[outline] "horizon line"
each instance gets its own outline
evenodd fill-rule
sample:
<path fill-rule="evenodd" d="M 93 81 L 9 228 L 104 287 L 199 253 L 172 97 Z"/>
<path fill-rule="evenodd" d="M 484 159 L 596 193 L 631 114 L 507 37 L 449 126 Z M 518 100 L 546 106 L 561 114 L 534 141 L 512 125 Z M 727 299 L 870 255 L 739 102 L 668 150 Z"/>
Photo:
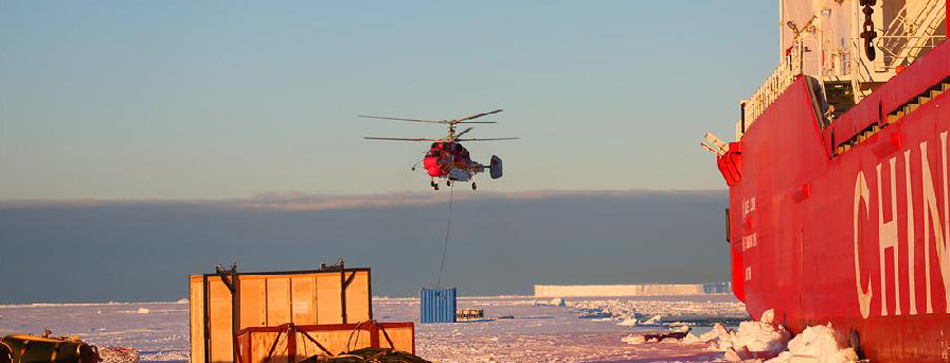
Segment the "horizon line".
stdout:
<path fill-rule="evenodd" d="M 182 198 L 178 199 L 146 198 L 138 199 L 110 198 L 18 199 L 0 199 L 0 209 L 15 208 L 120 206 L 202 206 L 254 210 L 304 211 L 399 206 L 410 206 L 433 205 L 448 202 L 450 195 L 446 193 L 415 191 L 358 194 L 352 193 L 310 193 L 295 191 L 258 193 L 242 198 Z M 553 189 L 532 190 L 505 192 L 489 191 L 469 192 L 452 197 L 466 201 L 477 199 L 476 195 L 489 199 L 516 200 L 530 200 L 559 197 L 582 196 L 596 196 L 686 194 L 725 193 L 727 189 L 606 189 L 602 190 L 586 189 L 563 190 Z"/>

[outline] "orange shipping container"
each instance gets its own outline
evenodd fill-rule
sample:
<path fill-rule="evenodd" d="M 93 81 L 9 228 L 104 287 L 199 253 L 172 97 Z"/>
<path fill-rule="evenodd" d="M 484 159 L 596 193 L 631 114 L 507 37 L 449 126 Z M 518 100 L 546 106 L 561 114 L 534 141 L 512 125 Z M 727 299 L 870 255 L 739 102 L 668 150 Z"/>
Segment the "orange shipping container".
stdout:
<path fill-rule="evenodd" d="M 350 324 L 372 320 L 370 268 L 343 269 L 339 266 L 331 266 L 321 270 L 277 272 L 234 273 L 234 284 L 230 273 L 195 275 L 189 275 L 190 304 L 191 363 L 234 362 L 233 356 L 236 333 L 247 328 L 273 327 L 287 324 L 304 325 Z M 232 301 L 237 301 L 237 309 L 232 309 Z"/>

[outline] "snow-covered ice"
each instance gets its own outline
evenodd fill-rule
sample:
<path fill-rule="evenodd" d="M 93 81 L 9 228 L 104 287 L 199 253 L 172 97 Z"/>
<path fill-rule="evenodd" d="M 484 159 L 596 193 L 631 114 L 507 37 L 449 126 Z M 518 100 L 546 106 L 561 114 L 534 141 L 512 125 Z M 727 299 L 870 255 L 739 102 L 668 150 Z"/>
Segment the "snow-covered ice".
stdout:
<path fill-rule="evenodd" d="M 468 297 L 458 298 L 458 308 L 481 308 L 492 321 L 449 324 L 416 324 L 417 354 L 435 362 L 719 362 L 724 353 L 708 349 L 707 344 L 695 337 L 709 330 L 712 322 L 737 322 L 748 318 L 741 303 L 728 295 L 699 296 L 604 298 L 569 298 L 539 302 L 532 296 Z M 78 335 L 89 343 L 104 346 L 130 346 L 140 350 L 142 362 L 180 362 L 189 360 L 188 302 L 156 303 L 48 304 L 0 306 L 0 334 L 19 333 L 39 333 L 46 327 L 56 335 Z M 418 298 L 374 298 L 374 317 L 380 321 L 418 321 Z M 667 331 L 673 325 L 690 325 L 694 328 L 692 340 L 631 344 L 623 339 L 647 332 Z M 633 317 L 641 317 L 648 321 L 657 316 L 649 325 L 617 325 Z M 600 319 L 579 319 L 585 311 L 601 311 L 607 317 Z"/>
<path fill-rule="evenodd" d="M 566 301 L 562 298 L 558 297 L 550 300 L 537 301 L 537 300 L 532 304 L 535 306 L 566 306 Z"/>
<path fill-rule="evenodd" d="M 773 324 L 774 312 L 770 310 L 763 313 L 759 321 L 745 321 L 740 323 L 738 331 L 724 333 L 720 325 L 713 330 L 716 336 L 712 341 L 714 349 L 726 352 L 727 356 L 734 355 L 739 358 L 747 359 L 751 357 L 747 354 L 741 354 L 746 351 L 759 353 L 758 356 L 772 358 L 785 349 L 791 335 L 784 327 Z"/>
<path fill-rule="evenodd" d="M 534 285 L 534 293 L 535 297 L 577 297 L 600 296 L 621 297 L 644 296 L 691 296 L 695 295 L 731 293 L 731 284 L 724 282 L 718 283 L 694 284 L 648 284 L 626 285 Z"/>
<path fill-rule="evenodd" d="M 684 343 L 703 342 L 711 349 L 724 352 L 722 359 L 730 362 L 781 363 L 803 362 L 820 363 L 843 363 L 856 362 L 858 358 L 854 350 L 847 346 L 847 342 L 841 334 L 833 330 L 830 324 L 826 326 L 810 326 L 792 339 L 790 333 L 782 326 L 774 323 L 774 310 L 765 311 L 758 321 L 745 321 L 740 323 L 738 331 L 730 330 L 719 324 L 715 324 L 712 330 L 698 337 L 690 335 L 680 341 Z"/>
<path fill-rule="evenodd" d="M 830 325 L 826 326 L 819 325 L 806 328 L 803 332 L 791 340 L 788 344 L 788 351 L 783 352 L 776 358 L 768 361 L 768 363 L 789 363 L 793 361 L 793 357 L 799 361 L 809 357 L 813 363 L 842 363 L 853 362 L 857 360 L 857 356 L 853 348 L 847 347 L 847 341 L 840 333 L 833 330 Z"/>

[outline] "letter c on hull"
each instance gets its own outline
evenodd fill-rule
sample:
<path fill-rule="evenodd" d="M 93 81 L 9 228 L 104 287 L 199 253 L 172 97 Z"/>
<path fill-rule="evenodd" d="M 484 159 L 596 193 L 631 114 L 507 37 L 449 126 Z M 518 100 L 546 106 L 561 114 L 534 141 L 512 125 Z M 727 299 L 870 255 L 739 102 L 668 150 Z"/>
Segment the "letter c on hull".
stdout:
<path fill-rule="evenodd" d="M 866 294 L 861 285 L 859 245 L 859 215 L 861 203 L 864 200 L 864 205 L 865 215 L 868 215 L 869 209 L 868 203 L 869 197 L 869 191 L 866 179 L 863 172 L 859 171 L 856 179 L 854 197 L 853 220 L 854 244 L 854 258 L 856 291 L 861 313 L 863 318 L 868 318 L 870 311 L 870 305 L 873 294 L 872 284 L 869 277 Z"/>

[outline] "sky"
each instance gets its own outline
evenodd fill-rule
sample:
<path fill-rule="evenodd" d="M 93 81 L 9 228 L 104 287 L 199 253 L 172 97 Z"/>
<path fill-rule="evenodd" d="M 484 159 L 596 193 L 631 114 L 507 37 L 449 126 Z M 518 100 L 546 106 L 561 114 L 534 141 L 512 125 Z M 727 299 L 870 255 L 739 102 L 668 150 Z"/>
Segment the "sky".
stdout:
<path fill-rule="evenodd" d="M 367 115 L 448 120 L 499 108 L 505 111 L 485 119 L 499 124 L 475 125 L 472 137 L 517 137 L 521 140 L 465 144 L 475 160 L 487 163 L 492 154 L 504 159 L 505 176 L 498 180 L 480 179 L 477 193 L 460 187 L 446 275 L 464 294 L 529 293 L 533 283 L 707 282 L 728 280 L 728 254 L 721 232 L 727 191 L 711 157 L 698 146 L 706 130 L 731 140 L 740 99 L 748 97 L 778 63 L 777 2 L 748 0 L 698 1 L 335 1 L 0 1 L 0 302 L 176 300 L 184 295 L 184 276 L 236 261 L 247 270 L 310 268 L 342 256 L 353 264 L 375 268 L 373 293 L 406 297 L 430 283 L 444 236 L 449 191 L 432 192 L 426 174 L 409 169 L 427 151 L 424 143 L 368 141 L 362 137 L 442 137 L 442 126 L 358 118 Z M 40 269 L 30 255 L 46 260 Z"/>
<path fill-rule="evenodd" d="M 398 1 L 326 2 L 296 1 L 0 1 L 0 200 L 245 198 L 272 192 L 350 194 L 416 191 L 429 185 L 425 174 L 408 170 L 427 148 L 423 143 L 367 141 L 362 136 L 442 137 L 442 126 L 356 118 L 361 114 L 431 119 L 450 119 L 499 108 L 506 111 L 489 118 L 500 124 L 475 126 L 473 137 L 523 137 L 519 140 L 468 144 L 474 158 L 483 162 L 497 154 L 505 161 L 506 177 L 481 185 L 502 193 L 532 190 L 723 189 L 712 158 L 697 145 L 707 129 L 731 140 L 740 98 L 748 97 L 777 63 L 776 2 L 747 0 L 701 1 Z"/>

